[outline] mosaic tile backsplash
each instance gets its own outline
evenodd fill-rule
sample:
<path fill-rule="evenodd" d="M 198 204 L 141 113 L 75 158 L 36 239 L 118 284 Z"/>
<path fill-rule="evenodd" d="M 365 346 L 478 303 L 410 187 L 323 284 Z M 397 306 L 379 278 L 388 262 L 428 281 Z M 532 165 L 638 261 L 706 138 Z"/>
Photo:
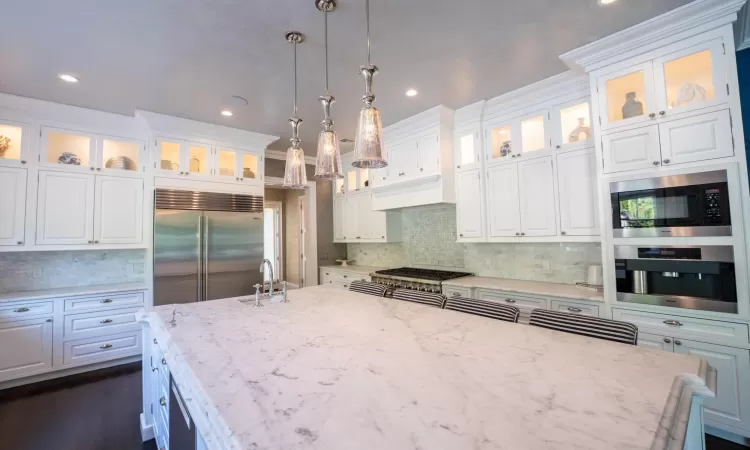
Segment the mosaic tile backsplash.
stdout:
<path fill-rule="evenodd" d="M 355 264 L 388 267 L 407 266 L 471 272 L 480 276 L 572 284 L 586 279 L 588 266 L 601 263 L 601 248 L 599 243 L 547 243 L 503 244 L 496 243 L 456 244 L 456 226 L 455 207 L 451 205 L 439 205 L 404 209 L 402 214 L 404 242 L 387 244 L 347 244 L 348 258 L 355 260 Z"/>
<path fill-rule="evenodd" d="M 139 282 L 145 282 L 145 266 L 146 250 L 130 250 L 68 251 L 0 253 L 0 293 L 18 292 L 48 289 Z"/>

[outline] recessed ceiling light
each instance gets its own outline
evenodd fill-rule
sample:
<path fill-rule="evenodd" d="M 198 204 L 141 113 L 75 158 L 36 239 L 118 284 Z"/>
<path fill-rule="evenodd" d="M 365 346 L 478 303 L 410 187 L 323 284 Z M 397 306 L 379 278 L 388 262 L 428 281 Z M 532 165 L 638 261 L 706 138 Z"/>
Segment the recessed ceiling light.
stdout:
<path fill-rule="evenodd" d="M 611 4 L 617 1 L 618 0 L 599 0 L 599 3 L 603 5 L 606 5 Z"/>
<path fill-rule="evenodd" d="M 419 92 L 415 89 L 411 88 L 406 91 L 406 96 L 411 97 L 413 97 L 417 95 L 418 93 Z"/>
<path fill-rule="evenodd" d="M 71 83 L 76 83 L 80 80 L 76 77 L 68 74 L 60 74 L 59 77 L 62 80 Z"/>
<path fill-rule="evenodd" d="M 234 115 L 233 114 L 232 111 L 226 110 L 222 110 L 220 114 L 226 117 L 230 117 Z"/>

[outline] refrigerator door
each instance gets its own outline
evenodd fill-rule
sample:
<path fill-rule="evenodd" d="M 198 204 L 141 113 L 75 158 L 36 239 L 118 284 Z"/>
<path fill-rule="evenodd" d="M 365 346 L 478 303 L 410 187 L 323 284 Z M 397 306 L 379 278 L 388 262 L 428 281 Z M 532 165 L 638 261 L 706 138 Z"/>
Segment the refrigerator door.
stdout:
<path fill-rule="evenodd" d="M 154 219 L 154 306 L 177 303 L 187 303 L 200 301 L 202 292 L 200 240 L 202 211 L 156 209 Z"/>
<path fill-rule="evenodd" d="M 263 284 L 260 265 L 263 260 L 263 212 L 252 213 L 242 212 L 206 211 L 204 215 L 203 227 L 204 235 L 204 274 L 203 287 L 205 300 L 210 300 L 255 294 L 254 284 Z"/>

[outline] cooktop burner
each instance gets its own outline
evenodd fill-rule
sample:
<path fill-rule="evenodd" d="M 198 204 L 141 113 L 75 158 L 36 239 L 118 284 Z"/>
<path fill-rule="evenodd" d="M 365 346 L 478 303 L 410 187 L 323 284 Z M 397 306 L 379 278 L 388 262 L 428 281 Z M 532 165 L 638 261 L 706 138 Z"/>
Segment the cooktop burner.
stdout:
<path fill-rule="evenodd" d="M 388 269 L 376 271 L 375 273 L 382 276 L 387 276 L 400 277 L 433 281 L 443 281 L 472 275 L 474 274 L 469 273 L 435 270 L 403 267 L 405 268 Z"/>

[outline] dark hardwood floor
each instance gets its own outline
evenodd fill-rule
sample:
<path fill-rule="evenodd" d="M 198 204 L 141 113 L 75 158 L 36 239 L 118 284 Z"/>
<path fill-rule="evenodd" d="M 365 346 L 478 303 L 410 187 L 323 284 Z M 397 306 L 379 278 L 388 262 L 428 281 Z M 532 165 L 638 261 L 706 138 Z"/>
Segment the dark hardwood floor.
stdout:
<path fill-rule="evenodd" d="M 18 388 L 0 391 L 0 450 L 157 450 L 153 440 L 142 445 L 140 436 L 139 421 L 142 400 L 141 393 L 142 385 L 140 363 L 136 363 Z M 706 436 L 707 450 L 747 450 L 747 448 L 712 436 Z"/>

